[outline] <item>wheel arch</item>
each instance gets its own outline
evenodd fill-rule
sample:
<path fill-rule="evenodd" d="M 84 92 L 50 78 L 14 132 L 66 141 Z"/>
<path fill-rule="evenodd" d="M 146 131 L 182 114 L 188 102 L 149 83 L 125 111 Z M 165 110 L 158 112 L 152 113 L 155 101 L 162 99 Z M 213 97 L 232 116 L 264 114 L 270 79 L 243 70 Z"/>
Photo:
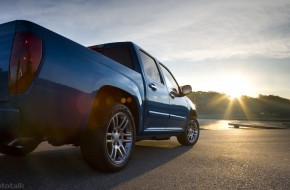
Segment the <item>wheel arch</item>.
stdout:
<path fill-rule="evenodd" d="M 193 115 L 193 117 L 197 118 L 197 114 L 196 110 L 192 109 L 190 111 L 190 117 L 192 117 Z"/>
<path fill-rule="evenodd" d="M 103 109 L 105 113 L 114 103 L 119 103 L 123 104 L 128 107 L 132 114 L 135 124 L 135 130 L 136 134 L 142 129 L 141 125 L 142 123 L 142 110 L 140 105 L 141 105 L 137 96 L 117 87 L 108 85 L 105 85 L 100 88 L 97 93 L 94 100 L 92 108 L 91 114 L 93 114 L 97 111 L 101 113 Z"/>

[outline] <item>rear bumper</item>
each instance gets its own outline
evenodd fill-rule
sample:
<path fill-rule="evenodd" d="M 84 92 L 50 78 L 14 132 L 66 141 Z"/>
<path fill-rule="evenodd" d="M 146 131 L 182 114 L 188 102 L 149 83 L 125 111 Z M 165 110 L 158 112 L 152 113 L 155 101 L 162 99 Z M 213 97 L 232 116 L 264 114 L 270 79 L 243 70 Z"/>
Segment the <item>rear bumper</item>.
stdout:
<path fill-rule="evenodd" d="M 0 103 L 0 136 L 1 140 L 5 139 L 6 138 L 10 138 L 10 137 L 15 135 L 19 131 L 20 119 L 19 114 L 19 110 L 11 107 L 7 105 L 1 105 Z"/>

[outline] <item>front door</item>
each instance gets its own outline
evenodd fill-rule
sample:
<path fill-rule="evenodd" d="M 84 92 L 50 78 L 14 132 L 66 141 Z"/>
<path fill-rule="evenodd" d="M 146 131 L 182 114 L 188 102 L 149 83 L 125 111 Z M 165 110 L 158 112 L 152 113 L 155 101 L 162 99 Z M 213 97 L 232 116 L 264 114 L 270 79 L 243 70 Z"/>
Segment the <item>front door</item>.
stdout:
<path fill-rule="evenodd" d="M 167 130 L 174 131 L 183 131 L 185 128 L 189 111 L 186 100 L 181 94 L 180 89 L 176 81 L 173 76 L 168 69 L 161 65 L 161 69 L 165 79 L 165 82 L 167 86 L 170 98 L 170 112 L 169 110 L 170 117 L 169 121 L 167 125 Z"/>

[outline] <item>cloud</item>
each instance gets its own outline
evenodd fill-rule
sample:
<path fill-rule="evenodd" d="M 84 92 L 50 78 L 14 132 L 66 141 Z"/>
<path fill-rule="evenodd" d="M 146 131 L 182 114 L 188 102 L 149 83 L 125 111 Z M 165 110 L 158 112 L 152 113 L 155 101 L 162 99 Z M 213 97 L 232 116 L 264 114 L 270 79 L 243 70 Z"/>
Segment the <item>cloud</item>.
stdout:
<path fill-rule="evenodd" d="M 201 0 L 192 1 L 188 0 L 181 1 L 175 0 L 160 1 L 150 0 L 145 1 L 127 0 L 110 0 L 106 1 L 96 0 L 89 0 L 85 1 L 79 0 L 52 1 L 48 0 L 39 1 L 29 0 L 24 1 L 18 0 L 0 1 L 1 23 L 17 19 L 25 19 L 30 20 L 84 45 L 90 45 L 118 41 L 131 41 L 135 42 L 170 67 L 173 72 L 185 83 L 191 79 L 191 83 L 198 81 L 197 88 L 203 89 L 215 87 L 214 79 L 229 72 L 244 75 L 251 77 L 252 82 L 260 86 L 267 80 L 267 75 L 273 81 L 279 81 L 269 83 L 261 91 L 265 92 L 269 89 L 286 94 L 290 98 L 290 89 L 284 81 L 290 81 L 287 64 L 290 60 L 290 2 L 282 0 L 259 0 L 255 1 L 249 0 L 225 0 L 221 1 Z M 270 61 L 269 67 L 262 67 L 266 60 Z M 270 71 L 277 71 L 273 76 Z M 274 76 L 279 75 L 279 80 Z M 173 70 L 178 67 L 177 71 Z"/>
<path fill-rule="evenodd" d="M 226 59 L 230 57 L 247 58 L 254 56 L 260 56 L 280 58 L 285 58 L 290 56 L 290 33 L 285 32 L 286 27 L 289 31 L 289 6 L 276 2 L 267 2 L 263 1 L 264 4 L 244 1 L 240 3 L 236 1 L 232 1 L 220 5 L 219 1 L 205 7 L 195 8 L 192 9 L 192 19 L 189 23 L 191 24 L 180 28 L 176 28 L 174 33 L 169 33 L 168 36 L 175 48 L 172 48 L 172 52 L 166 52 L 167 59 L 172 60 L 177 59 L 177 55 L 181 55 L 181 57 L 190 60 L 219 59 Z M 185 11 L 187 11 L 188 7 L 184 7 Z M 202 14 L 204 10 L 208 14 Z M 183 22 L 182 17 L 178 21 Z M 165 43 L 163 47 L 170 45 Z M 161 39 L 165 41 L 163 36 Z M 160 49 L 166 49 L 161 47 Z"/>
<path fill-rule="evenodd" d="M 112 41 L 120 41 L 127 40 L 134 41 L 143 46 L 150 48 L 149 52 L 152 52 L 164 60 L 186 59 L 191 60 L 218 59 L 226 59 L 230 57 L 236 57 L 245 58 L 258 55 L 263 56 L 281 58 L 290 57 L 290 2 L 284 1 L 252 1 L 248 0 L 238 1 L 179 1 L 175 0 L 167 1 L 132 1 L 128 0 L 120 1 L 82 1 L 78 0 L 70 1 L 16 1 L 9 4 L 1 2 L 1 6 L 0 10 L 3 15 L 12 15 L 10 19 L 28 19 L 34 21 L 85 45 L 91 45 L 97 43 L 104 43 Z M 9 17 L 4 17 L 0 21 L 4 21 Z"/>

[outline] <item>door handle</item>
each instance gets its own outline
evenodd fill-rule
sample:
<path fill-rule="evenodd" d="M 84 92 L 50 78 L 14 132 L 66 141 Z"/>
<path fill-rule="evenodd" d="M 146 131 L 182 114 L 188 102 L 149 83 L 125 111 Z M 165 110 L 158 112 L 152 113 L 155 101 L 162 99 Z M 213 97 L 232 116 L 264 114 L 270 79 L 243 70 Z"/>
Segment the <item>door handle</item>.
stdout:
<path fill-rule="evenodd" d="M 174 99 L 176 96 L 174 92 L 172 90 L 169 94 L 172 99 Z"/>
<path fill-rule="evenodd" d="M 156 84 L 150 83 L 149 86 L 153 91 L 156 91 L 157 89 L 158 88 L 154 85 Z"/>

